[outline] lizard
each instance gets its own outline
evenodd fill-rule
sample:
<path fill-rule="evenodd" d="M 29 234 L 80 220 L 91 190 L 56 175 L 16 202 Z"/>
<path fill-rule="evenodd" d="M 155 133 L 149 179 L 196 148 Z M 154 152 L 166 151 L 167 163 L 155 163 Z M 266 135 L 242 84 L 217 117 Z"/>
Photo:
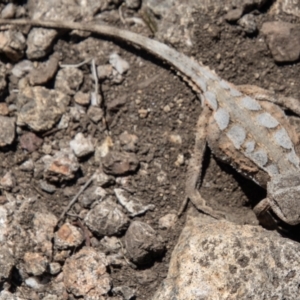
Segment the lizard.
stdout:
<path fill-rule="evenodd" d="M 168 64 L 179 73 L 182 78 L 191 86 L 200 99 L 203 108 L 196 126 L 196 136 L 194 150 L 191 158 L 188 163 L 185 190 L 186 198 L 182 205 L 179 214 L 183 211 L 188 198 L 198 210 L 215 218 L 220 219 L 221 215 L 209 208 L 200 193 L 201 177 L 203 158 L 206 147 L 210 148 L 213 154 L 218 158 L 234 167 L 235 169 L 267 190 L 267 196 L 254 207 L 255 212 L 260 220 L 271 215 L 290 225 L 300 224 L 300 168 L 299 164 L 300 160 L 296 150 L 298 139 L 295 129 L 290 123 L 282 109 L 287 108 L 300 116 L 300 109 L 297 99 L 277 95 L 267 90 L 252 85 L 237 86 L 221 78 L 213 71 L 173 48 L 161 42 L 130 31 L 106 25 L 61 21 L 21 19 L 14 20 L 0 19 L 0 25 L 14 25 L 40 27 L 52 29 L 77 30 L 90 32 L 95 34 L 122 40 L 149 52 Z"/>

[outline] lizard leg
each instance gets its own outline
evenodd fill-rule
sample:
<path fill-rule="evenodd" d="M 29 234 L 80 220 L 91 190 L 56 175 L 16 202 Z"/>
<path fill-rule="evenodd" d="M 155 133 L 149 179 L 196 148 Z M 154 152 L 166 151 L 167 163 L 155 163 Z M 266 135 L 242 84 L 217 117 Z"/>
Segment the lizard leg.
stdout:
<path fill-rule="evenodd" d="M 249 96 L 253 96 L 256 100 L 261 101 L 267 101 L 275 104 L 283 108 L 284 109 L 288 109 L 297 115 L 300 116 L 300 111 L 299 100 L 296 99 L 291 97 L 286 97 L 280 94 L 252 85 L 240 85 L 236 87 L 240 90 L 239 91 Z"/>
<path fill-rule="evenodd" d="M 258 219 L 260 224 L 264 227 L 268 229 L 274 229 L 277 227 L 277 223 L 276 221 L 270 212 L 270 208 L 271 208 L 268 197 L 262 200 L 253 208 L 253 210 L 256 215 Z"/>
<path fill-rule="evenodd" d="M 203 159 L 207 144 L 206 136 L 207 132 L 207 127 L 208 117 L 210 113 L 210 109 L 205 105 L 199 117 L 196 127 L 196 133 L 195 144 L 193 154 L 189 162 L 188 167 L 187 174 L 185 191 L 186 197 L 181 206 L 178 215 L 180 216 L 183 212 L 189 200 L 191 201 L 196 208 L 204 213 L 213 217 L 214 218 L 219 219 L 223 217 L 218 213 L 208 206 L 206 206 L 206 201 L 202 197 L 198 190 L 201 184 L 201 180 L 202 168 Z"/>

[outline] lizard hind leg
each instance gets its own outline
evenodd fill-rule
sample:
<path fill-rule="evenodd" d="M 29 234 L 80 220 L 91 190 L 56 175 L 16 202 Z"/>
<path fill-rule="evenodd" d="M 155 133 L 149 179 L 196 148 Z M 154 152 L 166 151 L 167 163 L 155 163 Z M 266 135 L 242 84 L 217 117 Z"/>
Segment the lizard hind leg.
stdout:
<path fill-rule="evenodd" d="M 193 154 L 189 162 L 188 167 L 186 180 L 185 193 L 186 196 L 179 210 L 178 215 L 180 216 L 183 212 L 189 199 L 197 209 L 202 212 L 216 219 L 220 219 L 224 216 L 219 213 L 214 211 L 213 209 L 206 205 L 206 201 L 202 197 L 198 190 L 201 185 L 201 179 L 203 159 L 207 145 L 207 141 L 206 137 L 207 133 L 207 125 L 211 110 L 205 105 L 199 117 L 196 127 L 196 135 L 194 149 Z"/>

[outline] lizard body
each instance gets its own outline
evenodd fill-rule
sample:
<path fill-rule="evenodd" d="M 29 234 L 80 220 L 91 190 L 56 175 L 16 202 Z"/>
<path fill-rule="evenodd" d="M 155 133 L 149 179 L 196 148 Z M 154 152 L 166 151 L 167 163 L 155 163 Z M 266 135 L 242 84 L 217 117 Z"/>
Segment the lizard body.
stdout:
<path fill-rule="evenodd" d="M 0 20 L 0 24 L 27 25 L 56 29 L 62 29 L 86 31 L 101 35 L 120 39 L 140 47 L 158 57 L 181 73 L 187 81 L 199 95 L 204 108 L 197 125 L 195 149 L 189 165 L 186 186 L 186 195 L 200 210 L 214 216 L 213 212 L 207 207 L 198 190 L 203 154 L 207 143 L 217 157 L 223 160 L 262 186 L 267 188 L 268 196 L 257 209 L 258 214 L 271 208 L 280 219 L 291 225 L 300 223 L 300 200 L 297 195 L 300 191 L 300 181 L 298 177 L 300 173 L 299 158 L 295 150 L 295 145 L 299 142 L 294 129 L 289 123 L 282 109 L 271 102 L 287 105 L 291 109 L 299 113 L 295 99 L 289 98 L 276 98 L 264 97 L 268 92 L 258 88 L 258 90 L 249 86 L 239 88 L 221 78 L 213 71 L 165 44 L 129 31 L 103 25 L 61 21 L 23 20 Z"/>

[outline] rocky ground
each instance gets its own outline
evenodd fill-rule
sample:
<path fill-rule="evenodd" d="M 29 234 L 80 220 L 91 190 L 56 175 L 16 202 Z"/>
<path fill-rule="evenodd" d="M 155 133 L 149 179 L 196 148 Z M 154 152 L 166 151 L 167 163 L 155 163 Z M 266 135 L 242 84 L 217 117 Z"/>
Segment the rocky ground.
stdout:
<path fill-rule="evenodd" d="M 204 162 L 203 183 L 200 191 L 210 206 L 224 212 L 229 223 L 214 223 L 199 213 L 192 212 L 193 218 L 184 229 L 172 258 L 169 276 L 164 287 L 159 289 L 161 282 L 167 277 L 171 256 L 186 220 L 186 213 L 179 219 L 177 213 L 184 198 L 185 175 L 187 164 L 193 150 L 195 125 L 201 109 L 197 96 L 166 64 L 146 52 L 125 43 L 81 32 L 70 32 L 36 28 L 14 28 L 3 26 L 0 30 L 0 148 L 0 182 L 1 188 L 0 203 L 0 278 L 1 288 L 0 299 L 127 299 L 170 299 L 175 295 L 179 299 L 298 299 L 298 228 L 286 228 L 290 240 L 274 231 L 267 231 L 260 226 L 252 210 L 253 206 L 266 196 L 265 190 L 241 176 L 230 167 L 216 160 L 208 149 Z M 223 78 L 235 84 L 252 84 L 300 99 L 299 78 L 300 29 L 299 25 L 300 5 L 297 1 L 228 1 L 180 1 L 130 0 L 73 2 L 28 0 L 20 6 L 9 0 L 0 3 L 1 18 L 38 18 L 86 22 L 92 19 L 158 39 L 191 56 L 214 70 Z M 76 194 L 93 177 L 92 182 L 65 215 L 61 214 Z M 201 267 L 208 267 L 207 273 L 191 280 L 186 270 L 193 270 L 192 274 L 201 274 Z M 227 251 L 229 269 L 221 264 Z M 191 240 L 196 246 L 195 254 L 190 244 Z M 170 280 L 171 275 L 184 280 Z M 219 274 L 212 273 L 222 265 Z"/>

